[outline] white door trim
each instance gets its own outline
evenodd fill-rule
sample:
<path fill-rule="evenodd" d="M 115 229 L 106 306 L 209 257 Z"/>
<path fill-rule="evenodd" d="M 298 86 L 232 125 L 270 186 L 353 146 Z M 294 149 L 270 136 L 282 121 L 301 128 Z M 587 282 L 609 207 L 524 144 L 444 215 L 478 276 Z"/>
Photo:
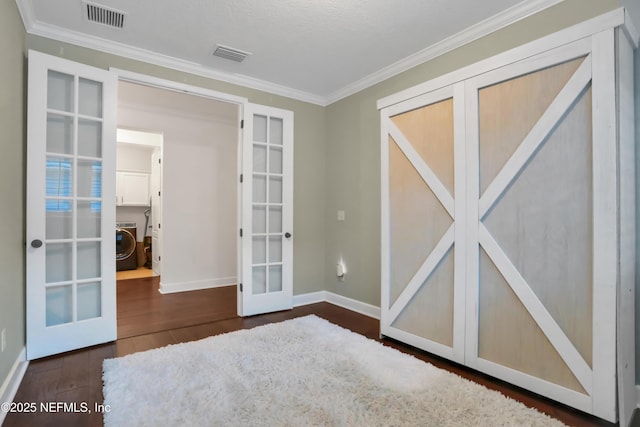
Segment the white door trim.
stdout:
<path fill-rule="evenodd" d="M 618 347 L 617 352 L 619 411 L 619 421 L 621 426 L 628 425 L 633 417 L 633 413 L 637 405 L 637 393 L 635 389 L 636 365 L 635 318 L 634 314 L 636 297 L 635 281 L 636 249 L 636 193 L 635 170 L 636 155 L 635 138 L 636 126 L 633 122 L 640 105 L 636 105 L 634 110 L 633 88 L 634 82 L 634 61 L 633 40 L 629 40 L 625 32 L 618 32 L 616 42 L 618 53 L 618 83 L 619 91 L 618 108 L 621 113 L 619 119 L 619 154 L 620 162 L 619 166 L 620 240 L 619 244 L 620 286 L 618 297 Z M 640 70 L 635 69 L 636 76 Z"/>
<path fill-rule="evenodd" d="M 617 276 L 619 258 L 617 240 L 619 235 L 617 222 L 618 168 L 618 147 L 615 57 L 615 31 L 613 28 L 593 35 L 592 121 L 593 181 L 593 247 L 594 252 L 593 279 L 593 367 L 603 367 L 599 370 L 594 369 L 593 390 L 593 412 L 604 418 L 614 421 L 617 417 L 616 382 L 616 334 L 611 332 L 616 330 Z"/>
<path fill-rule="evenodd" d="M 177 82 L 148 75 L 121 69 L 114 67 L 110 67 L 109 70 L 115 73 L 119 80 L 165 89 L 203 97 L 231 103 L 241 105 L 247 104 L 249 99 L 220 92 L 205 88 Z"/>
<path fill-rule="evenodd" d="M 240 124 L 244 117 L 244 111 L 249 102 L 247 98 L 229 94 L 205 88 L 134 72 L 110 66 L 109 70 L 117 75 L 119 81 L 125 81 L 166 90 L 174 91 L 186 94 L 234 104 L 239 106 L 237 122 Z M 235 228 L 239 229 L 242 223 L 242 186 L 239 178 L 236 183 L 237 187 L 237 211 Z M 243 130 L 238 125 L 237 140 L 237 168 L 239 175 L 242 170 Z M 242 283 L 242 242 L 239 236 L 237 238 L 237 258 L 236 273 L 237 283 Z M 237 314 L 242 316 L 242 295 L 238 288 Z"/>

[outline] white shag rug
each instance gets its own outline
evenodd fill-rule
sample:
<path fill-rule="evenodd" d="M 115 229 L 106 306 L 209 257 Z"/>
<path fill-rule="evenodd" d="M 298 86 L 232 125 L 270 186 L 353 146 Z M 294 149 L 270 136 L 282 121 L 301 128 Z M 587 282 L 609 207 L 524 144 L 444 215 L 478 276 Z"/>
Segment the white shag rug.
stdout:
<path fill-rule="evenodd" d="M 305 317 L 212 337 L 194 342 L 179 344 L 104 361 L 103 372 L 105 403 L 111 410 L 104 414 L 105 426 L 436 426 L 560 426 L 560 422 L 498 393 L 312 315 Z"/>

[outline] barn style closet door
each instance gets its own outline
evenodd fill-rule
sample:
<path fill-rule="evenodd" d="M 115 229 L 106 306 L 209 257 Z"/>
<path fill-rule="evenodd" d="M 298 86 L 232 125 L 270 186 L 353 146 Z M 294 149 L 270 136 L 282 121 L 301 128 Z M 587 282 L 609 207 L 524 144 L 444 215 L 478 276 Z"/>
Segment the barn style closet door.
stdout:
<path fill-rule="evenodd" d="M 542 43 L 536 54 L 526 53 L 519 60 L 512 54 L 483 62 L 475 75 L 473 66 L 385 98 L 381 107 L 382 253 L 381 333 L 613 422 L 624 409 L 624 423 L 634 402 L 633 371 L 633 352 L 618 350 L 630 334 L 617 336 L 617 324 L 632 325 L 632 296 L 635 253 L 632 239 L 622 235 L 634 236 L 633 142 L 631 124 L 620 126 L 626 119 L 617 112 L 629 109 L 616 96 L 623 91 L 616 69 L 616 31 L 609 28 L 555 47 Z M 628 303 L 617 301 L 622 285 Z M 630 46 L 618 56 L 630 59 Z"/>
<path fill-rule="evenodd" d="M 445 357 L 462 362 L 464 357 L 464 269 L 455 267 L 463 264 L 464 250 L 458 250 L 457 240 L 464 224 L 462 204 L 455 203 L 464 193 L 463 169 L 455 166 L 463 161 L 464 151 L 460 134 L 465 129 L 455 130 L 455 110 L 465 111 L 456 92 L 463 94 L 463 86 L 453 86 L 395 106 L 382 121 L 383 149 L 383 193 L 387 200 L 383 201 L 384 231 L 383 258 L 391 261 L 385 264 L 381 324 L 382 334 L 397 338 Z"/>
<path fill-rule="evenodd" d="M 591 52 L 591 38 L 527 61 L 502 68 L 467 81 L 467 211 L 469 218 L 478 218 L 469 222 L 467 304 L 473 314 L 467 317 L 466 364 L 586 411 L 609 415 L 615 411 L 615 338 L 593 330 L 600 327 L 615 331 L 615 293 L 605 291 L 616 284 L 616 268 L 606 250 L 616 251 L 615 211 L 607 208 L 615 204 L 615 147 L 600 138 L 602 134 L 593 118 L 607 100 L 594 98 L 597 51 Z"/>

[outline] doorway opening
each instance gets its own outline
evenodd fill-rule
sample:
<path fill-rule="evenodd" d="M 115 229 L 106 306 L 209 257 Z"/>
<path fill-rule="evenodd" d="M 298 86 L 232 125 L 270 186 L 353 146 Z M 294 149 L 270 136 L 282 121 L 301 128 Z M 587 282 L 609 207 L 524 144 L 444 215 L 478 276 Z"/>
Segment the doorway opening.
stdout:
<path fill-rule="evenodd" d="M 169 328 L 184 327 L 237 316 L 236 290 L 238 281 L 238 198 L 240 105 L 161 87 L 120 80 L 118 86 L 117 193 L 116 221 L 124 230 L 127 225 L 136 231 L 137 262 L 134 268 L 119 271 L 117 284 L 118 338 L 163 331 Z M 126 194 L 136 194 L 136 199 L 124 200 Z M 135 140 L 145 139 L 147 143 L 131 143 Z"/>
<path fill-rule="evenodd" d="M 162 175 L 161 161 L 163 133 L 155 131 L 146 131 L 118 128 L 116 148 L 116 280 L 120 280 L 160 276 L 161 236 L 159 225 L 161 221 L 161 207 L 160 202 Z"/>

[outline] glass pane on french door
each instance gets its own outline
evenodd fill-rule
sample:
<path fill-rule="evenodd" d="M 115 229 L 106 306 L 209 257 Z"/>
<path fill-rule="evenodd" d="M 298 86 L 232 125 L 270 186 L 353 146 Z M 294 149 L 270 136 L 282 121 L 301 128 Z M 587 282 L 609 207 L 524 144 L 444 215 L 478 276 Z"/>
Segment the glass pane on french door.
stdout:
<path fill-rule="evenodd" d="M 51 327 L 101 317 L 101 287 L 102 289 L 101 255 L 103 238 L 102 233 L 102 138 L 103 114 L 102 83 L 49 69 L 47 79 L 48 94 L 47 99 L 45 197 L 45 294 L 46 326 Z"/>
<path fill-rule="evenodd" d="M 283 239 L 283 151 L 283 126 L 282 119 L 254 114 L 252 146 L 253 150 L 252 191 L 252 290 L 253 294 L 263 294 L 282 291 Z"/>

